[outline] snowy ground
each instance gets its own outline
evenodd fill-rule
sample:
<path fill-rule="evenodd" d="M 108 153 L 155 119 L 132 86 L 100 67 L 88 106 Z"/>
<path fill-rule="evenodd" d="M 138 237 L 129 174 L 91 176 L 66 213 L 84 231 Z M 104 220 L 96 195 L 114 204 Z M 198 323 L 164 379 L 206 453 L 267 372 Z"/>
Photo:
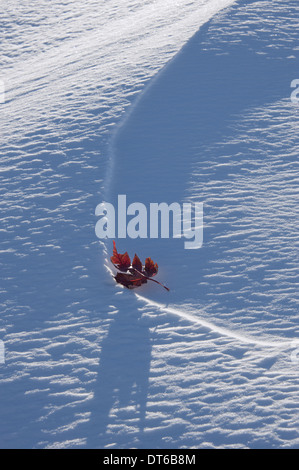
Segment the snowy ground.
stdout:
<path fill-rule="evenodd" d="M 0 365 L 0 448 L 48 448 L 298 448 L 298 360 L 294 342 L 298 336 L 298 106 L 290 101 L 291 81 L 298 78 L 298 5 L 296 0 L 249 1 L 207 0 L 196 1 L 90 1 L 39 2 L 39 9 L 26 0 L 6 4 L 1 35 L 1 79 L 6 83 L 5 103 L 1 104 L 1 309 L 0 338 L 5 344 L 5 363 Z M 148 284 L 135 293 L 117 287 L 107 271 L 105 257 L 111 253 L 111 240 L 104 245 L 95 237 L 95 206 L 105 198 L 115 201 L 117 194 L 127 194 L 128 202 L 175 202 L 199 201 L 204 203 L 204 244 L 200 250 L 184 250 L 182 240 L 117 240 L 119 250 L 151 257 L 160 264 L 159 279 L 171 288 L 170 293 Z"/>

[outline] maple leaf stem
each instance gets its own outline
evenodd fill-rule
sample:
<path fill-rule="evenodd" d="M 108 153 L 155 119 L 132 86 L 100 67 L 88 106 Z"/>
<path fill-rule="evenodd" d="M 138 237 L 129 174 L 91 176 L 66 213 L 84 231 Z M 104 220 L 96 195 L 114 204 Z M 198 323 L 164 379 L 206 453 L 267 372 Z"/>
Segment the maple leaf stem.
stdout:
<path fill-rule="evenodd" d="M 135 268 L 133 268 L 134 270 L 135 271 L 144 278 L 151 281 L 156 283 L 158 284 L 164 288 L 168 291 L 170 291 L 170 289 L 164 285 L 160 283 L 160 282 L 145 275 Z"/>

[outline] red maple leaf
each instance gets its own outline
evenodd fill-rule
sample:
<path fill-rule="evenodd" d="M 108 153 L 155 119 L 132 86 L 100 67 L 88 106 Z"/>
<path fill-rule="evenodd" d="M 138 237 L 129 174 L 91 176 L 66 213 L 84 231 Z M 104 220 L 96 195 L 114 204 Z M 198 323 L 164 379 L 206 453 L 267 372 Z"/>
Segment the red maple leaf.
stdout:
<path fill-rule="evenodd" d="M 142 264 L 138 256 L 135 254 L 132 264 L 132 267 L 139 271 L 142 271 Z"/>
<path fill-rule="evenodd" d="M 117 251 L 115 241 L 113 241 L 113 256 L 110 258 L 112 263 L 120 270 L 124 270 L 125 271 L 130 267 L 131 263 L 130 257 L 129 256 L 127 252 L 126 252 L 123 254 L 119 254 Z"/>
<path fill-rule="evenodd" d="M 110 258 L 115 267 L 120 271 L 114 277 L 117 282 L 128 288 L 133 288 L 138 287 L 150 280 L 160 285 L 169 291 L 169 288 L 165 286 L 159 282 L 150 278 L 156 275 L 158 271 L 158 264 L 153 262 L 150 257 L 146 258 L 144 267 L 142 264 L 138 256 L 135 254 L 132 264 L 129 256 L 127 252 L 123 254 L 119 254 L 117 251 L 115 241 L 113 241 L 113 256 Z"/>
<path fill-rule="evenodd" d="M 126 273 L 118 272 L 115 277 L 115 280 L 119 283 L 128 288 L 133 288 L 138 287 L 145 283 L 147 283 L 147 281 L 143 276 Z"/>
<path fill-rule="evenodd" d="M 144 270 L 148 277 L 149 276 L 153 276 L 157 274 L 158 270 L 158 265 L 156 262 L 155 265 L 153 261 L 149 256 L 145 261 L 145 270 Z"/>

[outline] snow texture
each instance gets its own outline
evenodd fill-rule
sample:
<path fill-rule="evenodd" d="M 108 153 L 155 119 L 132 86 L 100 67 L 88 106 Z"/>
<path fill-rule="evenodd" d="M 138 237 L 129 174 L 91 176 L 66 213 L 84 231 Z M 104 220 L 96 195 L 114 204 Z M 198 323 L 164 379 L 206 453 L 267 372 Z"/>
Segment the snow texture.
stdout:
<path fill-rule="evenodd" d="M 42 1 L 37 5 L 24 1 L 10 1 L 5 7 L 0 35 L 1 75 L 6 94 L 1 106 L 1 239 L 1 300 L 0 333 L 6 361 L 0 364 L 0 448 L 298 448 L 298 277 L 298 119 L 299 105 L 290 100 L 292 80 L 298 78 L 298 2 L 294 0 L 249 1 L 209 0 L 171 0 Z M 129 202 L 204 202 L 204 244 L 200 250 L 185 250 L 183 239 L 116 239 L 119 251 L 151 257 L 160 265 L 157 279 L 171 287 L 170 293 L 150 283 L 133 292 L 116 285 L 109 270 L 112 240 L 101 242 L 95 237 L 95 207 L 104 200 L 115 202 L 118 194 L 126 194 Z"/>

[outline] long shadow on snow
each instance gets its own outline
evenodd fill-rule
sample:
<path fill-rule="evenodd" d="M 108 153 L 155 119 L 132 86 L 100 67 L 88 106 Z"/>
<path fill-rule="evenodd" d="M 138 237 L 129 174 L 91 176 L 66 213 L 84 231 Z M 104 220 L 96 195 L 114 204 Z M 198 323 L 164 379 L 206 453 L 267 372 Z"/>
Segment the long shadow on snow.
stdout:
<path fill-rule="evenodd" d="M 134 311 L 125 313 L 121 307 L 122 301 L 118 312 L 114 317 L 107 336 L 103 341 L 100 359 L 100 369 L 94 389 L 94 407 L 89 425 L 89 434 L 87 442 L 87 448 L 102 448 L 114 441 L 119 446 L 126 446 L 130 440 L 130 424 L 138 429 L 138 442 L 144 441 L 142 435 L 145 425 L 145 418 L 147 398 L 149 373 L 151 357 L 151 346 L 148 326 L 141 320 L 139 311 Z M 122 436 L 116 430 L 119 422 L 122 428 L 127 419 L 128 432 Z M 114 405 L 121 410 L 111 415 Z M 108 429 L 109 424 L 113 426 L 114 432 Z"/>

